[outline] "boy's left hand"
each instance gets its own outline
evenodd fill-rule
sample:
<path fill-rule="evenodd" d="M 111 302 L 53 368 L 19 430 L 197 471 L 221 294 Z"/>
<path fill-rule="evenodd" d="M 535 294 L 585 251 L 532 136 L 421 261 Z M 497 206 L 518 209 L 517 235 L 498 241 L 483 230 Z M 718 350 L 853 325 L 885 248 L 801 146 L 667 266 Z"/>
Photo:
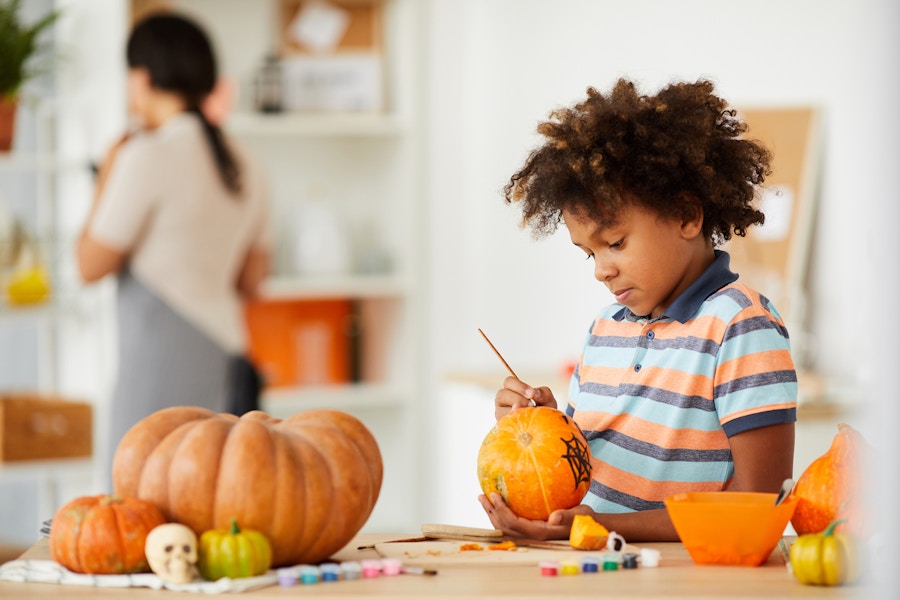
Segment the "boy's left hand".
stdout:
<path fill-rule="evenodd" d="M 580 505 L 570 509 L 553 511 L 547 521 L 525 519 L 516 515 L 503 500 L 499 494 L 493 493 L 490 499 L 484 495 L 480 495 L 478 499 L 488 516 L 494 528 L 502 531 L 505 535 L 539 540 L 568 539 L 574 515 L 579 514 L 593 514 L 592 509 L 585 505 Z"/>

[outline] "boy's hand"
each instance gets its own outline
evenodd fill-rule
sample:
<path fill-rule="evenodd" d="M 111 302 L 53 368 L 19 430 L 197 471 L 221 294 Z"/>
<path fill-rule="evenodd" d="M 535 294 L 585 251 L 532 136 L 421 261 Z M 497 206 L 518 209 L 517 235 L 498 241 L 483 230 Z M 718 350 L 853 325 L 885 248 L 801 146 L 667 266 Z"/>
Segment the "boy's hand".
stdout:
<path fill-rule="evenodd" d="M 593 514 L 592 509 L 585 505 L 580 505 L 568 510 L 558 510 L 553 512 L 547 521 L 533 520 L 526 519 L 518 516 L 508 507 L 499 494 L 493 493 L 490 499 L 484 495 L 478 497 L 494 528 L 502 531 L 505 535 L 539 540 L 568 539 L 573 519 L 575 514 Z"/>
<path fill-rule="evenodd" d="M 495 397 L 495 418 L 499 419 L 514 409 L 537 406 L 545 406 L 557 409 L 557 403 L 550 389 L 546 387 L 533 388 L 515 377 L 509 376 L 504 381 L 504 387 L 498 391 Z"/>

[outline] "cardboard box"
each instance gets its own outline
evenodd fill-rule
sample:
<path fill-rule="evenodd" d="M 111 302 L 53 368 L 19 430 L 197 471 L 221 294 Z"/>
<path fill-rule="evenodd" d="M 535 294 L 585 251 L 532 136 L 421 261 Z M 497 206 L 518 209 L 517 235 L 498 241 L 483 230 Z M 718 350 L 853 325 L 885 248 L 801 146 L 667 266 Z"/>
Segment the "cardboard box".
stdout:
<path fill-rule="evenodd" d="M 247 304 L 246 315 L 250 340 L 250 355 L 263 376 L 265 386 L 279 387 L 291 386 L 343 384 L 352 381 L 351 366 L 353 316 L 351 300 L 343 299 L 330 300 L 255 300 Z"/>
<path fill-rule="evenodd" d="M 289 111 L 375 112 L 384 110 L 384 88 L 382 2 L 378 0 L 329 0 L 326 5 L 308 0 L 281 0 L 280 18 L 281 43 L 282 107 Z M 339 17 L 339 25 L 328 17 L 309 20 L 309 8 L 317 5 Z M 304 44 L 303 39 L 311 42 L 315 32 L 329 31 L 332 35 L 324 35 L 321 44 Z M 309 35 L 301 36 L 298 32 L 298 22 L 306 26 L 301 28 Z"/>
<path fill-rule="evenodd" d="M 347 20 L 345 26 L 334 50 L 336 53 L 347 52 L 368 52 L 381 53 L 383 45 L 383 0 L 328 0 L 327 4 L 343 12 Z M 308 54 L 312 50 L 298 41 L 292 28 L 303 9 L 314 3 L 314 0 L 280 0 L 278 25 L 281 36 L 281 52 L 284 57 L 299 54 Z"/>
<path fill-rule="evenodd" d="M 0 463 L 25 460 L 89 457 L 93 454 L 93 435 L 92 406 L 86 403 L 46 396 L 22 394 L 0 396 Z"/>

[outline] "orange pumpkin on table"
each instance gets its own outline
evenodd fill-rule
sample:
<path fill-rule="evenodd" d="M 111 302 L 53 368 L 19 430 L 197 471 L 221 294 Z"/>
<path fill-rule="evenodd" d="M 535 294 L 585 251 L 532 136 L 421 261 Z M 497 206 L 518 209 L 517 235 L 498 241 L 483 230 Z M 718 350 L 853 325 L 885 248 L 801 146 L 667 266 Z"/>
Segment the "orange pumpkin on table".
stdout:
<path fill-rule="evenodd" d="M 94 574 L 122 574 L 150 571 L 144 550 L 147 534 L 156 527 L 166 522 L 160 510 L 151 503 L 131 497 L 117 498 L 107 495 L 78 497 L 59 509 L 53 518 L 49 542 L 51 558 L 72 572 Z"/>
<path fill-rule="evenodd" d="M 272 566 L 319 562 L 344 546 L 365 524 L 378 498 L 383 472 L 381 456 L 375 438 L 357 418 L 339 411 L 319 410 L 303 412 L 282 420 L 256 410 L 239 417 L 196 407 L 176 407 L 160 410 L 136 424 L 121 440 L 113 459 L 113 482 L 116 493 L 136 496 L 156 504 L 168 519 L 187 525 L 199 535 L 211 529 L 226 529 L 234 518 L 245 528 L 262 532 L 272 544 Z"/>
<path fill-rule="evenodd" d="M 846 517 L 849 523 L 840 526 L 839 530 L 848 529 L 859 533 L 863 529 L 862 516 L 863 479 L 862 475 L 867 447 L 865 441 L 857 431 L 845 423 L 841 423 L 828 451 L 810 464 L 798 479 L 793 492 L 799 499 L 790 523 L 799 535 L 823 532 L 836 519 Z"/>
<path fill-rule="evenodd" d="M 555 510 L 570 508 L 579 504 L 587 492 L 591 481 L 591 454 L 582 432 L 569 416 L 548 406 L 514 410 L 499 419 L 484 439 L 478 454 L 478 477 L 483 492 L 489 496 L 493 492 L 498 492 L 513 512 L 522 518 L 544 520 Z"/>

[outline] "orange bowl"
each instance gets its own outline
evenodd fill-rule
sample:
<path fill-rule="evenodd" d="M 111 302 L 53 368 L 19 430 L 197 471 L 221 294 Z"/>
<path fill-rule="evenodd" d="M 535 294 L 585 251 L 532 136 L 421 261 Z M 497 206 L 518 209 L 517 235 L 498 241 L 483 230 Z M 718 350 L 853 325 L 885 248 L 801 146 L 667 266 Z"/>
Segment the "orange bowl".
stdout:
<path fill-rule="evenodd" d="M 738 492 L 688 492 L 670 496 L 665 499 L 665 505 L 679 537 L 695 563 L 703 565 L 727 565 L 758 566 L 766 562 L 783 534 L 796 506 L 797 497 L 790 495 L 778 506 L 774 504 L 777 494 L 773 493 Z"/>

